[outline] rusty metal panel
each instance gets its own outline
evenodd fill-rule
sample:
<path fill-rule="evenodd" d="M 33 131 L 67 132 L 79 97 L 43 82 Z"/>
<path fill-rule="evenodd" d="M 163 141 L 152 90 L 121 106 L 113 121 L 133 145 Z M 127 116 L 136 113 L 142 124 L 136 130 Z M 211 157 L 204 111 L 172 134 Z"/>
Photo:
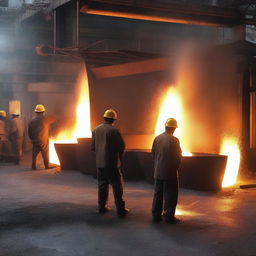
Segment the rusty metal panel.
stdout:
<path fill-rule="evenodd" d="M 256 147 L 256 92 L 251 92 L 250 95 L 250 148 L 255 149 Z"/>

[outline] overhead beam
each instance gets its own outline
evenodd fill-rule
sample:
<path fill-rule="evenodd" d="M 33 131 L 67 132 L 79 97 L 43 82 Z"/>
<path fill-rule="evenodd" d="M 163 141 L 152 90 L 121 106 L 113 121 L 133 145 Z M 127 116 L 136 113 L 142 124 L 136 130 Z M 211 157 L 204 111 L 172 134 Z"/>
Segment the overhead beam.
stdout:
<path fill-rule="evenodd" d="M 207 6 L 176 4 L 170 4 L 167 6 L 160 6 L 156 4 L 138 4 L 137 0 L 135 5 L 134 1 L 97 0 L 87 0 L 80 10 L 83 13 L 100 15 L 117 17 L 133 19 L 164 22 L 210 26 L 235 26 L 244 23 L 243 16 L 237 11 L 233 9 L 226 9 L 213 6 Z"/>
<path fill-rule="evenodd" d="M 142 61 L 133 62 L 129 63 L 114 65 L 102 67 L 94 68 L 91 69 L 96 78 L 101 79 L 106 78 L 117 77 L 133 75 L 158 71 L 167 70 L 170 66 L 170 60 L 166 58 L 156 58 L 154 59 L 153 59 Z"/>

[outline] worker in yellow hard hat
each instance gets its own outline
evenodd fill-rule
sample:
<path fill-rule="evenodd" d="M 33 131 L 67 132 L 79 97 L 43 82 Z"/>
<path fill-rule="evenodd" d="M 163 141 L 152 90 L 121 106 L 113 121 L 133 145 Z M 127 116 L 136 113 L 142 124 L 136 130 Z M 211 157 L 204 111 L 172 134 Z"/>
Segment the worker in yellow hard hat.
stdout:
<path fill-rule="evenodd" d="M 8 134 L 6 122 L 6 118 L 7 116 L 6 111 L 2 110 L 0 110 L 0 161 L 5 160 L 6 154 L 8 153 L 10 146 L 9 148 L 8 139 Z"/>
<path fill-rule="evenodd" d="M 173 134 L 177 127 L 178 127 L 177 122 L 174 118 L 168 118 L 165 123 L 165 132 L 157 136 L 154 140 L 152 147 L 152 151 L 154 163 L 154 176 L 155 182 L 154 195 L 152 209 L 153 221 L 157 222 L 162 220 L 162 215 L 164 212 L 164 217 L 166 222 L 171 223 L 177 222 L 178 218 L 175 218 L 175 212 L 177 203 L 178 193 L 178 178 L 177 171 L 180 165 L 181 161 L 181 151 L 180 144 L 178 138 L 174 137 Z"/>
<path fill-rule="evenodd" d="M 20 158 L 22 155 L 22 147 L 24 135 L 24 125 L 21 118 L 20 119 L 20 114 L 18 111 L 11 113 L 12 118 L 10 122 L 9 137 L 12 146 L 12 150 L 15 158 L 15 163 L 18 164 L 19 164 L 20 160 Z"/>
<path fill-rule="evenodd" d="M 36 105 L 36 106 L 34 110 L 36 113 L 41 113 L 45 112 L 45 108 L 44 105 L 40 104 Z"/>
<path fill-rule="evenodd" d="M 108 198 L 109 184 L 111 185 L 113 190 L 117 212 L 117 216 L 121 217 L 127 214 L 130 210 L 125 207 L 125 203 L 123 199 L 123 183 L 122 174 L 120 169 L 120 165 L 125 148 L 125 144 L 123 139 L 121 135 L 118 130 L 113 126 L 114 122 L 117 118 L 117 113 L 114 109 L 109 109 L 104 112 L 103 119 L 104 117 L 104 122 L 100 125 L 95 128 L 92 133 L 92 149 L 96 154 L 96 166 L 98 170 L 98 212 L 103 214 L 109 211 L 108 204 Z"/>
<path fill-rule="evenodd" d="M 36 165 L 36 160 L 39 153 L 41 152 L 43 158 L 45 169 L 49 169 L 52 168 L 49 164 L 49 128 L 52 123 L 55 122 L 56 118 L 52 116 L 48 115 L 44 115 L 46 110 L 44 106 L 45 105 L 39 104 L 35 107 L 34 111 L 36 115 L 29 123 L 28 128 L 28 134 L 33 146 L 32 151 L 32 170 L 36 170 L 37 166 Z"/>

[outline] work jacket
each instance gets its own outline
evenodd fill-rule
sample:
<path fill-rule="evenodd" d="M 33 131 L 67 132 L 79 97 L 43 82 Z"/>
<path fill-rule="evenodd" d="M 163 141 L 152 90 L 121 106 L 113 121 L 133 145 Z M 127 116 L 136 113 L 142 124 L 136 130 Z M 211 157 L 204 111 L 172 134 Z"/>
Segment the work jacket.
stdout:
<path fill-rule="evenodd" d="M 49 143 L 49 126 L 55 121 L 55 117 L 51 116 L 45 116 L 42 114 L 36 116 L 29 122 L 28 129 L 28 134 L 33 144 L 46 145 Z"/>
<path fill-rule="evenodd" d="M 156 137 L 154 140 L 152 147 L 152 151 L 154 162 L 154 177 L 155 179 L 164 180 L 170 180 L 174 178 L 176 178 L 177 172 L 177 168 L 178 170 L 181 160 L 181 150 L 179 142 L 179 140 L 170 133 L 166 132 L 164 132 Z"/>
<path fill-rule="evenodd" d="M 8 140 L 7 136 L 6 123 L 4 120 L 0 120 L 0 141 L 6 141 Z"/>
<path fill-rule="evenodd" d="M 23 136 L 23 127 L 22 120 L 18 117 L 13 117 L 11 121 L 9 134 L 14 138 L 19 139 L 17 138 L 22 138 Z"/>
<path fill-rule="evenodd" d="M 96 154 L 96 166 L 97 168 L 120 167 L 120 165 L 123 153 L 125 148 L 125 144 L 118 130 L 114 127 L 113 127 L 111 123 L 105 122 L 94 129 L 92 133 L 92 149 Z"/>

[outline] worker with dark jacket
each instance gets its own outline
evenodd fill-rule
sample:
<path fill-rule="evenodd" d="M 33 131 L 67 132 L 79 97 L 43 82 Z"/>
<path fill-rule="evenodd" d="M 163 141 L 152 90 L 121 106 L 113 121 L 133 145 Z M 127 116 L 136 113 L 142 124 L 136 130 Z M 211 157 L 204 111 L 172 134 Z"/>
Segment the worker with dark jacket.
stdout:
<path fill-rule="evenodd" d="M 0 110 L 0 160 L 4 160 L 4 159 L 6 155 L 7 149 L 9 148 L 8 145 L 8 133 L 6 123 L 6 116 L 7 116 L 5 111 L 4 110 Z"/>
<path fill-rule="evenodd" d="M 22 155 L 22 148 L 24 131 L 23 126 L 22 119 L 21 121 L 20 115 L 18 112 L 14 112 L 12 115 L 11 124 L 10 122 L 9 136 L 12 146 L 12 150 L 15 157 L 15 163 L 18 164 L 19 164 L 21 155 Z"/>
<path fill-rule="evenodd" d="M 178 138 L 174 137 L 173 134 L 177 126 L 177 121 L 173 118 L 168 118 L 165 124 L 165 132 L 157 136 L 154 140 L 152 148 L 152 152 L 154 161 L 154 175 L 155 183 L 153 203 L 152 209 L 153 221 L 157 222 L 162 220 L 163 207 L 164 209 L 164 215 L 165 221 L 169 223 L 173 223 L 179 220 L 175 218 L 175 212 L 177 203 L 178 193 L 178 176 L 177 171 L 180 165 L 181 159 L 181 150 Z"/>
<path fill-rule="evenodd" d="M 35 111 L 36 115 L 29 123 L 28 128 L 28 134 L 33 146 L 32 151 L 32 169 L 36 171 L 36 161 L 37 155 L 41 152 L 43 158 L 45 169 L 50 169 L 49 162 L 49 126 L 55 121 L 55 117 L 51 116 L 48 116 L 44 115 L 45 111 L 45 107 L 43 105 L 39 104 L 35 107 Z"/>
<path fill-rule="evenodd" d="M 104 123 L 103 123 L 95 128 L 92 133 L 92 149 L 96 154 L 96 166 L 98 170 L 98 212 L 104 214 L 110 210 L 107 205 L 108 200 L 109 188 L 109 184 L 111 184 L 113 191 L 118 216 L 121 217 L 128 213 L 129 209 L 125 208 L 125 203 L 123 199 L 123 183 L 122 174 L 119 167 L 121 163 L 123 153 L 125 148 L 125 144 L 118 130 L 112 126 L 114 122 L 117 118 L 117 114 L 115 110 L 109 109 L 104 112 Z"/>

